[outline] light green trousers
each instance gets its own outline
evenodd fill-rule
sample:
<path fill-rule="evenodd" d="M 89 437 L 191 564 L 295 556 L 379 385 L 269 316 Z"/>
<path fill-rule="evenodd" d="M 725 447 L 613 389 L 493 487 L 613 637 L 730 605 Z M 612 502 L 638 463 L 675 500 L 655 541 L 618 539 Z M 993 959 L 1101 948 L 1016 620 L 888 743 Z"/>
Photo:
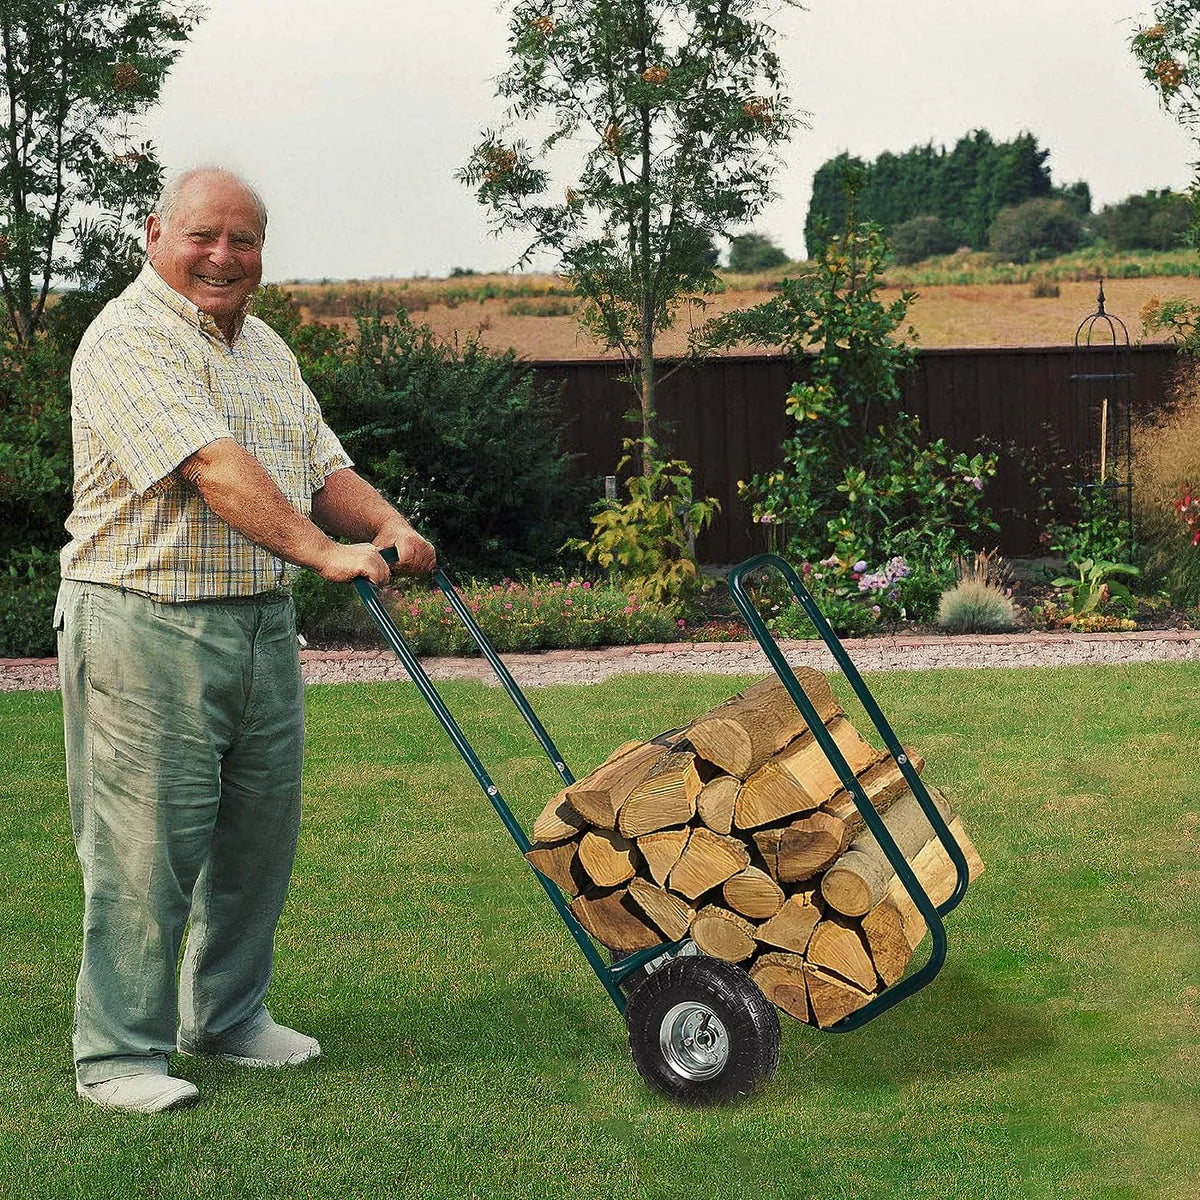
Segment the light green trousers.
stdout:
<path fill-rule="evenodd" d="M 76 994 L 73 1042 L 77 1076 L 84 1085 L 146 1071 L 165 1072 L 177 1039 L 188 1048 L 203 1049 L 270 1021 L 264 1003 L 271 975 L 274 937 L 294 859 L 299 824 L 303 741 L 303 696 L 292 602 L 286 595 L 241 601 L 164 604 L 116 588 L 64 580 L 56 613 L 71 818 L 84 884 L 83 954 Z M 178 959 L 186 927 L 187 943 L 181 967 Z"/>

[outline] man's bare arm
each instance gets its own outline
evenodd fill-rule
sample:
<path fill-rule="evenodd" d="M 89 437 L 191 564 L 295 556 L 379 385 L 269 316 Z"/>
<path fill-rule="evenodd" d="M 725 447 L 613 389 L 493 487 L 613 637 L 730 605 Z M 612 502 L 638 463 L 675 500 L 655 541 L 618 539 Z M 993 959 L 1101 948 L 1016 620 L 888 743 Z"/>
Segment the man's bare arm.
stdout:
<path fill-rule="evenodd" d="M 195 489 L 215 514 L 244 536 L 286 561 L 313 569 L 329 581 L 344 582 L 363 575 L 378 584 L 386 583 L 390 572 L 375 547 L 369 544 L 343 545 L 331 539 L 313 522 L 295 510 L 260 463 L 231 438 L 221 438 L 207 445 L 184 460 L 178 469 L 179 475 Z"/>
<path fill-rule="evenodd" d="M 364 541 L 369 540 L 378 548 L 395 547 L 398 555 L 397 569 L 414 574 L 423 574 L 433 570 L 436 565 L 435 550 L 376 489 L 349 467 L 331 473 L 312 499 L 313 520 L 323 529 L 335 535 Z"/>

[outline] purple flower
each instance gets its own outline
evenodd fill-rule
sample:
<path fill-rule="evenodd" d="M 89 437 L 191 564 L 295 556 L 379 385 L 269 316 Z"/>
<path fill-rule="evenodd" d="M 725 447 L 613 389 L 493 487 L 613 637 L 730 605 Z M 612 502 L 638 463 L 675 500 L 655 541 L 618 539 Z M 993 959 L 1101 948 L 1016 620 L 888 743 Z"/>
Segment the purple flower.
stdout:
<path fill-rule="evenodd" d="M 852 570 L 860 574 L 866 571 L 869 565 L 863 560 L 860 560 L 854 564 Z"/>

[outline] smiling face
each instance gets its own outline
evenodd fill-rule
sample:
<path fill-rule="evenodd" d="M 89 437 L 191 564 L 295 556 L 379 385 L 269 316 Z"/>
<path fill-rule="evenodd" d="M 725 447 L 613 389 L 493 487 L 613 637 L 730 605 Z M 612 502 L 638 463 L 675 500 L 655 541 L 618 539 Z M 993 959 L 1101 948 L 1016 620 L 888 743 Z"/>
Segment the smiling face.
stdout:
<path fill-rule="evenodd" d="M 262 279 L 263 218 L 253 193 L 237 179 L 219 172 L 199 172 L 185 180 L 165 221 L 153 213 L 147 221 L 147 254 L 152 265 L 165 282 L 213 318 L 228 340 L 237 332 L 244 306 Z"/>

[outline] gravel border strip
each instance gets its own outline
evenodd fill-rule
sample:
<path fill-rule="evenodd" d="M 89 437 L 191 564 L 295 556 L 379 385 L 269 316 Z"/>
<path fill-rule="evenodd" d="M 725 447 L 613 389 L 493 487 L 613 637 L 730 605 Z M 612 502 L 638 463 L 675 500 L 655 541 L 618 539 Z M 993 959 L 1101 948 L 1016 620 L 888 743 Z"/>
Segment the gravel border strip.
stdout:
<path fill-rule="evenodd" d="M 1081 634 L 1056 633 L 945 637 L 888 637 L 846 640 L 843 644 L 857 668 L 864 672 L 958 668 L 1055 666 L 1160 661 L 1200 661 L 1200 630 Z M 770 666 L 757 642 L 677 643 L 504 655 L 503 661 L 520 686 L 598 683 L 616 674 L 635 672 L 749 675 L 766 673 Z M 369 682 L 407 679 L 405 669 L 390 650 L 367 651 L 301 651 L 301 662 L 305 683 Z M 57 659 L 0 659 L 0 691 L 58 690 Z M 498 683 L 487 662 L 479 657 L 446 657 L 421 660 L 431 679 L 470 679 Z M 780 641 L 788 664 L 831 671 L 837 668 L 825 644 L 814 641 Z"/>

